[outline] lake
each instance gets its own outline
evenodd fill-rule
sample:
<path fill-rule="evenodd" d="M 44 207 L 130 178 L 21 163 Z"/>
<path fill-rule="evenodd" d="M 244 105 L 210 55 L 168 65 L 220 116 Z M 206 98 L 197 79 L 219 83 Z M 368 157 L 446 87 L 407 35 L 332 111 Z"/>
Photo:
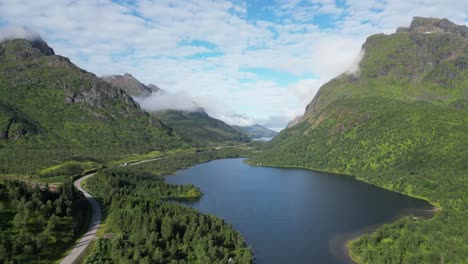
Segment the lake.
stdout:
<path fill-rule="evenodd" d="M 244 163 L 244 159 L 224 159 L 201 164 L 188 169 L 178 171 L 175 176 L 167 176 L 166 181 L 172 184 L 193 184 L 201 188 L 204 195 L 200 200 L 186 204 L 202 212 L 212 214 L 224 219 L 243 235 L 248 245 L 252 247 L 258 264 L 284 263 L 352 263 L 345 253 L 345 241 L 366 230 L 370 230 L 378 225 L 395 219 L 406 214 L 424 215 L 432 208 L 427 202 L 384 190 L 356 180 L 351 177 L 315 172 L 301 169 L 285 169 L 250 166 Z"/>
<path fill-rule="evenodd" d="M 271 137 L 261 137 L 259 138 L 252 138 L 253 141 L 266 141 L 264 142 L 269 141 L 273 138 Z"/>

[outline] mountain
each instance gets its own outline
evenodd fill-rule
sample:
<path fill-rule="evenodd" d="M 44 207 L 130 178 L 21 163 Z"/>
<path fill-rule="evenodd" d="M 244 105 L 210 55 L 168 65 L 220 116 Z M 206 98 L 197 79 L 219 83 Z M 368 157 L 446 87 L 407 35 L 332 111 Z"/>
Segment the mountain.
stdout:
<path fill-rule="evenodd" d="M 145 85 L 139 81 L 129 73 L 125 73 L 124 75 L 114 75 L 102 76 L 101 79 L 125 91 L 129 95 L 133 97 L 148 97 L 151 93 L 162 92 L 160 88 L 153 84 Z"/>
<path fill-rule="evenodd" d="M 141 109 L 135 101 L 122 90 L 75 66 L 68 58 L 56 55 L 53 50 L 41 39 L 29 40 L 19 39 L 0 41 L 0 151 L 4 159 L 0 166 L 0 173 L 14 171 L 13 164 L 20 164 L 15 159 L 23 159 L 26 164 L 31 164 L 33 159 L 52 160 L 57 154 L 60 159 L 79 153 L 91 156 L 98 153 L 102 156 L 115 155 L 119 153 L 146 152 L 151 150 L 172 148 L 188 144 L 181 136 Z M 45 155 L 36 153 L 49 153 Z"/>
<path fill-rule="evenodd" d="M 201 108 L 197 111 L 166 110 L 151 113 L 156 117 L 169 126 L 174 128 L 187 137 L 192 139 L 195 143 L 202 144 L 216 144 L 230 142 L 246 142 L 250 141 L 249 136 L 242 131 L 240 131 L 234 128 L 222 121 L 211 117 Z"/>
<path fill-rule="evenodd" d="M 277 132 L 269 129 L 265 127 L 258 124 L 254 124 L 256 125 L 248 126 L 232 126 L 242 131 L 247 134 L 250 138 L 259 138 L 266 137 L 270 138 L 274 137 L 279 133 Z"/>
<path fill-rule="evenodd" d="M 222 121 L 209 116 L 201 106 L 193 111 L 177 110 L 173 109 L 167 110 L 151 111 L 151 115 L 162 121 L 170 127 L 174 128 L 186 137 L 190 139 L 197 144 L 216 144 L 230 142 L 249 142 L 249 137 L 245 133 L 234 128 Z M 129 94 L 136 98 L 142 98 L 142 97 L 167 95 L 167 93 L 152 83 L 147 86 L 142 83 L 130 74 L 127 73 L 123 75 L 115 75 L 100 77 L 105 81 L 125 91 Z M 193 101 L 192 104 L 197 105 Z"/>
<path fill-rule="evenodd" d="M 357 263 L 463 263 L 467 258 L 463 252 L 468 252 L 468 227 L 465 222 L 468 217 L 468 181 L 468 30 L 466 26 L 459 26 L 446 19 L 423 18 L 415 17 L 409 28 L 400 28 L 392 35 L 379 34 L 370 36 L 361 48 L 363 56 L 358 71 L 344 73 L 322 86 L 307 108 L 299 123 L 283 131 L 265 146 L 263 152 L 249 162 L 259 165 L 299 167 L 354 176 L 359 179 L 387 189 L 426 199 L 444 209 L 429 220 L 403 218 L 355 241 L 349 245 L 351 255 Z"/>

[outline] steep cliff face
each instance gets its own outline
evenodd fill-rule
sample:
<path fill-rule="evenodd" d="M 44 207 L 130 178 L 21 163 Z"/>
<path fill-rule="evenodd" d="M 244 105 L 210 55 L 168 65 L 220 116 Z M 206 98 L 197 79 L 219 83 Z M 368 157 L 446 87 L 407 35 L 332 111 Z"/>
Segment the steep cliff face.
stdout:
<path fill-rule="evenodd" d="M 185 143 L 179 136 L 145 111 L 141 110 L 138 104 L 124 91 L 77 67 L 67 58 L 56 55 L 53 50 L 41 39 L 32 40 L 18 39 L 4 41 L 0 43 L 0 118 L 1 137 L 0 146 L 13 147 L 17 145 L 30 145 L 38 148 L 43 144 L 56 147 L 64 146 L 85 147 L 97 148 L 103 146 L 124 150 L 125 148 L 147 150 L 173 147 Z"/>
<path fill-rule="evenodd" d="M 378 34 L 369 37 L 362 47 L 364 55 L 359 65 L 359 72 L 354 74 L 345 73 L 330 81 L 322 87 L 307 107 L 305 116 L 310 117 L 322 110 L 329 104 L 334 101 L 346 98 L 362 98 L 374 96 L 400 100 L 435 102 L 440 101 L 454 104 L 468 100 L 468 73 L 467 69 L 468 61 L 468 28 L 464 26 L 458 26 L 446 19 L 420 18 L 415 18 L 409 28 L 401 28 L 395 33 L 390 35 Z"/>

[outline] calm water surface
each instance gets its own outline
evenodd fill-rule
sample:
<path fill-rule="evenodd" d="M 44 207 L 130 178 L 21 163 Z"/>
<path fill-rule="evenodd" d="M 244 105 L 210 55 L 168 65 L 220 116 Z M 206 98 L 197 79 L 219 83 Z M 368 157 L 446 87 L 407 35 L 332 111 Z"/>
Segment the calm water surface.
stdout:
<path fill-rule="evenodd" d="M 248 245 L 253 248 L 256 263 L 262 264 L 281 263 L 349 263 L 344 248 L 344 242 L 357 233 L 409 213 L 420 214 L 432 207 L 428 203 L 371 186 L 348 177 L 315 172 L 299 169 L 286 169 L 255 167 L 243 163 L 244 159 L 224 159 L 198 165 L 189 169 L 178 171 L 175 176 L 166 176 L 166 181 L 173 184 L 193 184 L 201 188 L 204 195 L 201 200 L 187 204 L 205 213 L 211 213 L 224 219 L 242 233 Z"/>

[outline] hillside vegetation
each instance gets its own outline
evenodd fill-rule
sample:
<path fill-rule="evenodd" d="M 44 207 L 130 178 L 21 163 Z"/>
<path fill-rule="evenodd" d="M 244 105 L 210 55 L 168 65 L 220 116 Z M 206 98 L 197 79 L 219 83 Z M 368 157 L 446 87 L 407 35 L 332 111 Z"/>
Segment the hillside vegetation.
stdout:
<path fill-rule="evenodd" d="M 379 34 L 369 37 L 363 47 L 364 56 L 360 64 L 360 74 L 344 74 L 324 85 L 309 105 L 300 123 L 282 132 L 274 139 L 265 145 L 263 152 L 249 162 L 253 164 L 271 166 L 300 167 L 355 176 L 359 179 L 385 188 L 428 200 L 443 209 L 430 220 L 416 220 L 412 218 L 404 218 L 378 229 L 374 233 L 363 236 L 349 244 L 351 256 L 359 263 L 468 263 L 468 193 L 468 111 L 466 107 L 468 100 L 468 28 L 454 24 L 447 20 L 415 18 L 411 27 L 390 35 Z"/>
<path fill-rule="evenodd" d="M 72 245 L 82 230 L 85 222 L 87 205 L 86 200 L 81 199 L 70 181 L 64 184 L 55 191 L 49 190 L 48 186 L 41 188 L 38 184 L 33 186 L 15 181 L 0 181 L 0 263 L 48 263 L 60 259 L 62 252 Z"/>
<path fill-rule="evenodd" d="M 153 115 L 164 123 L 180 132 L 183 135 L 191 139 L 194 144 L 203 145 L 216 145 L 230 143 L 236 144 L 249 142 L 250 140 L 249 136 L 243 131 L 234 128 L 222 121 L 211 117 L 202 109 L 195 111 L 168 110 L 151 113 Z"/>

